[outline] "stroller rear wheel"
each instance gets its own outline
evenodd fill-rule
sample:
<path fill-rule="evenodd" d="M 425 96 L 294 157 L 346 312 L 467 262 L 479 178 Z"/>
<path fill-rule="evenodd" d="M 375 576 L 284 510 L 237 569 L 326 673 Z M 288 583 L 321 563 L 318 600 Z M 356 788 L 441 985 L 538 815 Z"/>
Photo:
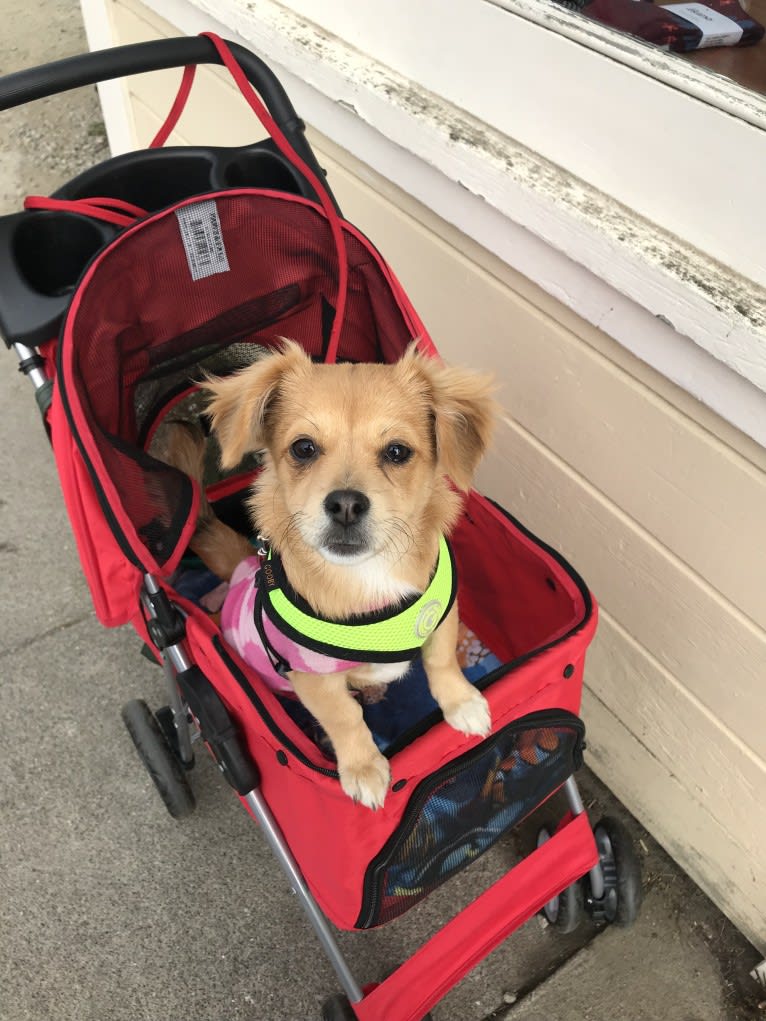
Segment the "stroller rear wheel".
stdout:
<path fill-rule="evenodd" d="M 643 894 L 641 872 L 641 867 L 630 837 L 623 825 L 616 818 L 604 817 L 594 828 L 594 836 L 598 850 L 600 864 L 604 878 L 604 896 L 598 900 L 589 895 L 588 907 L 595 920 L 625 927 L 632 925 L 638 916 Z"/>
<path fill-rule="evenodd" d="M 168 812 L 174 818 L 179 819 L 189 815 L 194 810 L 195 800 L 181 763 L 173 752 L 160 726 L 144 700 L 132 700 L 122 708 L 122 718 L 139 755 L 153 781 Z"/>
<path fill-rule="evenodd" d="M 568 934 L 574 932 L 579 927 L 584 915 L 584 893 L 581 881 L 577 881 L 564 889 L 544 905 L 540 913 L 552 927 L 562 934 Z M 550 831 L 548 827 L 542 826 L 538 832 L 537 845 L 539 847 L 550 839 Z"/>

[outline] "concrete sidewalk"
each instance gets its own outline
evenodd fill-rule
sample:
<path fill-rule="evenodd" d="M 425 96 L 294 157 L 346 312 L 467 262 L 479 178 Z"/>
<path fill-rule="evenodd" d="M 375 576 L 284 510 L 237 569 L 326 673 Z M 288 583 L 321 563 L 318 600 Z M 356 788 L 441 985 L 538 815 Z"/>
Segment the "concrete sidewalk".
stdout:
<path fill-rule="evenodd" d="M 0 454 L 0 723 L 4 747 L 0 765 L 0 1021 L 318 1021 L 323 998 L 338 990 L 335 978 L 262 839 L 208 758 L 202 758 L 192 777 L 199 808 L 179 824 L 167 816 L 120 723 L 121 704 L 142 696 L 156 708 L 162 701 L 161 674 L 141 657 L 133 632 L 102 630 L 93 615 L 58 488 L 53 462 L 28 383 L 17 374 L 12 354 L 0 359 L 0 405 L 4 410 Z M 570 1021 L 743 1021 L 766 1017 L 748 972 L 759 959 L 755 951 L 585 770 L 580 782 L 593 822 L 603 813 L 621 814 L 639 842 L 647 883 L 646 906 L 635 929 L 596 932 L 591 925 L 565 939 L 533 919 L 484 962 L 432 1012 L 435 1021 Z M 25 193 L 49 190 L 107 155 L 95 92 L 89 88 L 0 116 L 0 213 L 17 210 Z M 366 934 L 340 934 L 340 943 L 360 981 L 378 980 L 514 861 L 526 836 L 512 836 L 394 925 Z M 5 35 L 0 45 L 0 71 L 29 66 L 85 49 L 79 17 L 67 1 L 32 6 L 0 0 Z"/>

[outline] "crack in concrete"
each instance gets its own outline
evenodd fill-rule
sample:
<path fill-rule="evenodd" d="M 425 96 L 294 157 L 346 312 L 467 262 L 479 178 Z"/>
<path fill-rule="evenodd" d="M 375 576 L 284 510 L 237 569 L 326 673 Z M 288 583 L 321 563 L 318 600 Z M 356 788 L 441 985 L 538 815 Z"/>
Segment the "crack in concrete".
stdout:
<path fill-rule="evenodd" d="M 0 650 L 0 660 L 4 659 L 20 651 L 33 642 L 37 643 L 86 621 L 92 619 L 92 613 L 88 612 L 74 619 L 60 623 L 39 634 L 33 635 L 18 642 L 5 649 Z"/>

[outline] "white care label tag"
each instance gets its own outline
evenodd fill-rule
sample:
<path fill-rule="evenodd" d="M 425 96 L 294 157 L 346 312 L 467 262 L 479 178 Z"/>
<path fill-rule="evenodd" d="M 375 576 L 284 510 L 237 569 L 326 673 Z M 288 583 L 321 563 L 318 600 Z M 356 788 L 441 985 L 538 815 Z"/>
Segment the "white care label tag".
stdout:
<path fill-rule="evenodd" d="M 208 200 L 178 208 L 176 213 L 191 275 L 194 281 L 230 270 L 215 201 Z"/>
<path fill-rule="evenodd" d="M 702 31 L 702 38 L 697 48 L 705 48 L 717 46 L 736 45 L 742 37 L 743 29 L 736 21 L 709 7 L 702 3 L 686 3 L 664 4 L 663 7 L 689 21 Z"/>

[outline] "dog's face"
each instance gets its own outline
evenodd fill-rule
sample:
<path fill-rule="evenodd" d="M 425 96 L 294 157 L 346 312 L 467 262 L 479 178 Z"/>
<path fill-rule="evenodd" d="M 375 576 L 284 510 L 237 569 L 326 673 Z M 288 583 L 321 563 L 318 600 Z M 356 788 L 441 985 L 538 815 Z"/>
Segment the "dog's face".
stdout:
<path fill-rule="evenodd" d="M 455 502 L 442 477 L 448 474 L 459 488 L 467 489 L 490 435 L 493 413 L 487 378 L 421 357 L 412 348 L 396 365 L 359 364 L 315 365 L 298 345 L 288 342 L 280 350 L 229 378 L 208 381 L 209 411 L 219 440 L 224 468 L 235 467 L 249 450 L 263 449 L 268 453 L 257 500 L 259 523 L 278 549 L 297 538 L 335 564 L 357 564 L 380 554 L 397 560 L 452 523 Z"/>

